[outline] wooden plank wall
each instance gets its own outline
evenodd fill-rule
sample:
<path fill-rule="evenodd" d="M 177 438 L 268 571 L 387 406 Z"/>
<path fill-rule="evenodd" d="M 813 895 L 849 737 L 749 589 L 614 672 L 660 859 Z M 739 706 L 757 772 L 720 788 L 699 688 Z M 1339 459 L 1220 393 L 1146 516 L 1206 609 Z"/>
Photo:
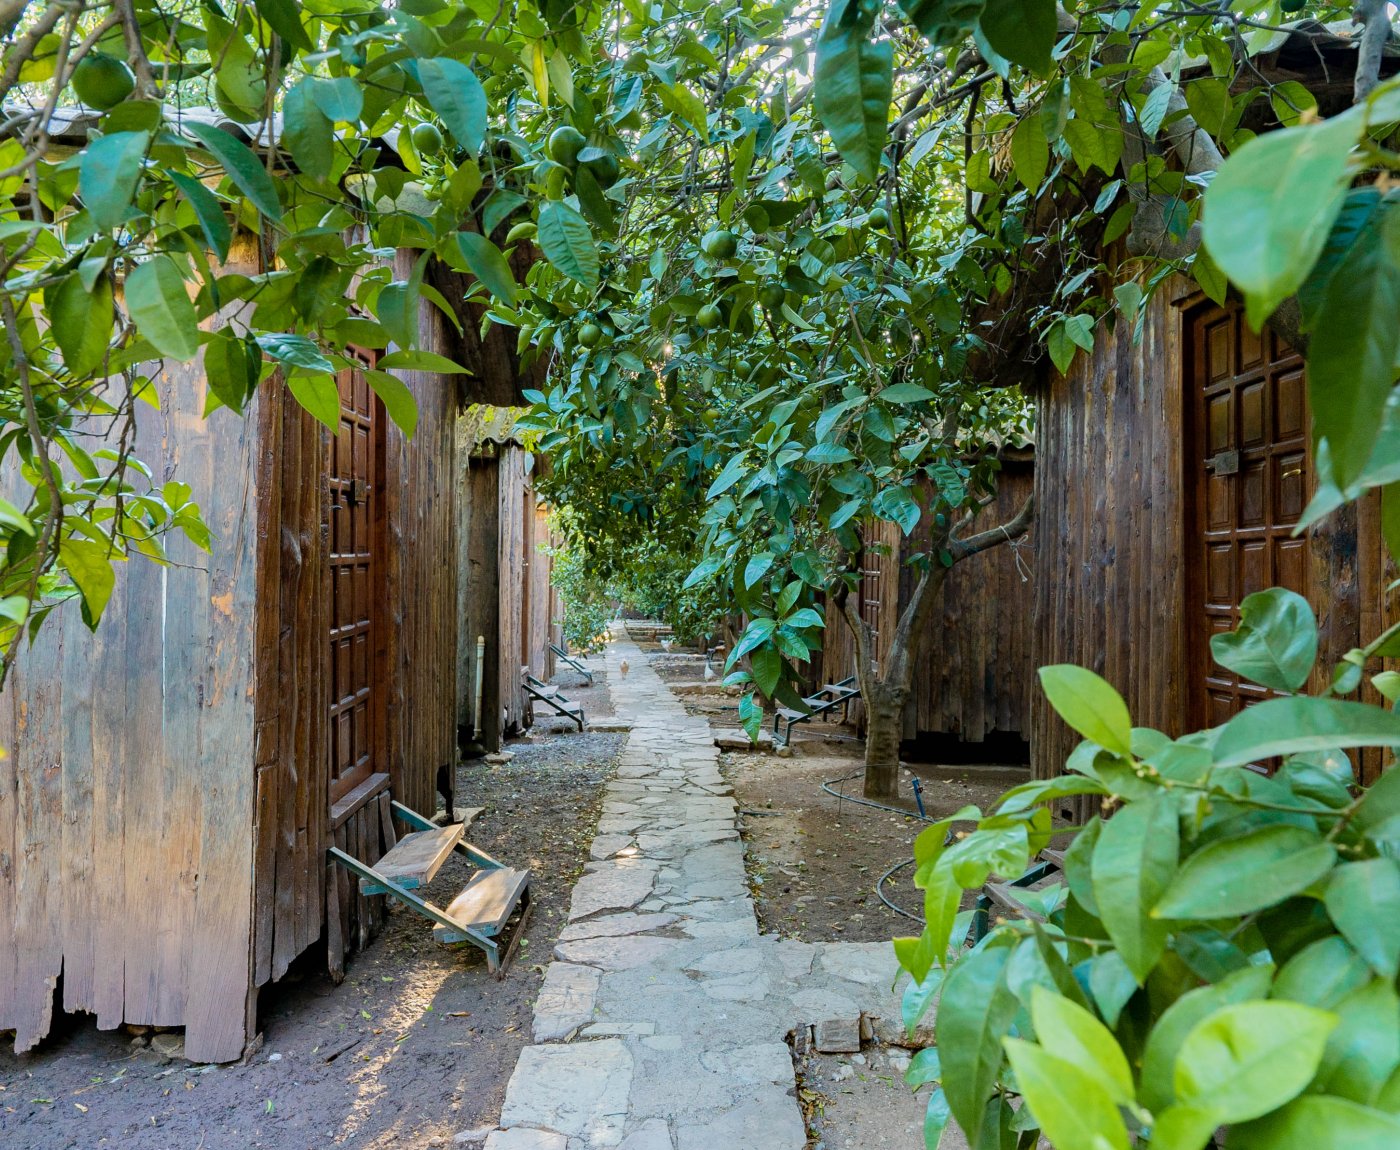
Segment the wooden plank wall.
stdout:
<path fill-rule="evenodd" d="M 103 1029 L 131 1023 L 186 1027 L 186 1052 L 195 1061 L 224 1061 L 242 1054 L 249 1025 L 254 721 L 249 692 L 253 679 L 260 421 L 220 411 L 204 420 L 205 385 L 198 365 L 177 365 L 154 374 L 163 409 L 138 408 L 136 450 L 162 481 L 173 479 L 189 484 L 215 537 L 212 556 L 172 537 L 168 569 L 137 559 L 120 565 L 114 594 L 98 632 L 89 634 L 72 605 L 55 615 L 20 663 L 0 700 L 0 739 L 10 754 L 0 762 L 0 1029 L 14 1028 L 16 1051 L 31 1049 L 49 1030 L 54 987 L 63 975 L 63 1009 L 92 1012 Z"/>
<path fill-rule="evenodd" d="M 1068 378 L 1054 378 L 1038 396 L 1037 446 L 1034 664 L 1076 663 L 1098 672 L 1124 694 L 1136 724 L 1182 734 L 1185 708 L 1184 557 L 1182 352 L 1179 311 L 1159 292 L 1145 318 L 1141 340 L 1099 338 L 1092 355 L 1077 355 Z M 1048 706 L 1038 688 L 1032 697 L 1032 769 L 1036 777 L 1054 777 L 1078 739 Z"/>
<path fill-rule="evenodd" d="M 940 595 L 941 607 L 915 656 L 911 700 L 906 708 L 904 737 L 911 740 L 926 735 L 944 735 L 979 743 L 995 731 L 1029 737 L 1031 725 L 1030 709 L 1035 680 L 1031 640 L 1031 622 L 1034 611 L 1034 586 L 1029 579 L 1035 532 L 1020 545 L 1021 563 L 1010 545 L 1002 545 L 961 562 L 950 571 Z M 1034 467 L 1029 461 L 1006 461 L 999 476 L 996 499 L 963 534 L 970 534 L 1012 520 L 1032 491 Z M 901 569 L 901 605 L 907 602 L 916 580 L 913 568 Z M 926 549 L 915 537 L 904 546 Z"/>
<path fill-rule="evenodd" d="M 477 636 L 484 636 L 486 644 L 482 670 L 481 744 L 489 751 L 499 750 L 501 735 L 499 696 L 500 661 L 497 655 L 499 592 L 499 462 L 495 456 L 468 455 L 459 440 L 460 461 L 457 476 L 459 581 L 458 588 L 459 635 L 458 660 L 458 706 L 459 742 L 468 742 L 475 720 L 475 665 Z"/>
<path fill-rule="evenodd" d="M 905 719 L 905 739 L 941 734 L 979 743 L 995 731 L 1028 736 L 1034 677 L 1031 644 L 1034 584 L 1024 580 L 1010 547 L 1002 547 L 965 561 L 951 572 L 941 594 L 942 608 L 915 655 L 915 672 Z M 872 596 L 878 591 L 880 607 L 867 606 L 868 617 L 878 619 L 877 659 L 885 660 L 900 611 L 912 592 L 916 574 L 902 563 L 902 551 L 928 549 L 918 534 L 905 541 L 894 524 L 872 524 L 871 541 L 889 549 L 883 555 L 872 548 L 862 561 L 866 570 L 880 573 L 865 583 Z M 828 608 L 821 660 L 821 682 L 835 682 L 853 673 L 854 643 L 848 626 L 833 606 Z M 1011 519 L 1033 487 L 1033 469 L 1030 462 L 1010 462 L 1002 472 L 997 502 L 986 510 L 971 530 Z M 851 719 L 863 725 L 864 709 L 858 701 L 851 706 Z M 1029 568 L 1032 543 L 1023 545 L 1022 556 Z"/>
<path fill-rule="evenodd" d="M 392 617 L 389 658 L 392 682 L 387 717 L 391 776 L 395 797 L 412 808 L 430 815 L 435 808 L 434 788 L 438 767 L 456 765 L 455 737 L 458 579 L 457 514 L 453 496 L 456 475 L 455 424 L 459 405 L 454 378 L 418 371 L 395 372 L 410 387 L 418 402 L 418 423 L 412 439 L 386 422 L 386 473 L 388 504 L 388 604 Z M 421 347 L 435 351 L 449 346 L 456 334 L 438 308 L 424 303 L 419 313 Z M 416 253 L 400 253 L 397 275 L 407 279 Z"/>
<path fill-rule="evenodd" d="M 497 648 L 499 699 L 504 734 L 514 734 L 530 726 L 530 709 L 522 685 L 521 669 L 528 661 L 525 612 L 528 587 L 526 556 L 533 534 L 533 501 L 529 480 L 529 453 L 514 444 L 501 444 L 499 450 L 498 644 Z M 526 516 L 527 498 L 532 510 Z M 488 647 L 493 637 L 487 632 Z"/>
<path fill-rule="evenodd" d="M 537 677 L 548 681 L 555 673 L 555 660 L 549 644 L 553 641 L 553 589 L 550 582 L 551 573 L 549 512 L 544 505 L 535 503 L 531 540 L 527 555 L 528 563 L 530 606 L 528 614 L 530 625 L 529 664 Z"/>

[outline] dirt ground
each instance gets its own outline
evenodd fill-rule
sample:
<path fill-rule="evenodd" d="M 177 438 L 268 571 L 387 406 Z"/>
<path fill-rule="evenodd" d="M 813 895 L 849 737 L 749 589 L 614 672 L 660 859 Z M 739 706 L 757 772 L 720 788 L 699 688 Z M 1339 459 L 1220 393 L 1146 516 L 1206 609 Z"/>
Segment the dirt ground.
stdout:
<path fill-rule="evenodd" d="M 490 976 L 478 951 L 437 946 L 427 921 L 396 907 L 384 931 L 365 951 L 350 959 L 343 984 L 333 985 L 313 952 L 278 985 L 265 989 L 259 1011 L 265 1045 L 244 1064 L 196 1066 L 182 1060 L 167 1061 L 124 1031 L 98 1031 L 90 1016 L 62 1016 L 38 1051 L 19 1057 L 0 1044 L 0 1145 L 7 1150 L 79 1150 L 116 1145 L 126 1150 L 319 1150 L 324 1147 L 377 1150 L 449 1145 L 462 1130 L 495 1126 L 509 1075 L 529 1034 L 532 1004 L 596 827 L 602 790 L 626 736 L 575 732 L 571 724 L 540 718 L 529 736 L 510 745 L 514 758 L 505 764 L 466 763 L 457 771 L 457 807 L 485 806 L 468 833 L 470 841 L 509 863 L 532 868 L 534 912 L 514 963 L 503 981 Z M 590 718 L 611 714 L 606 685 L 572 690 L 583 680 L 571 672 L 558 679 L 569 697 L 581 699 Z M 428 890 L 441 905 L 463 885 L 470 868 L 455 855 Z"/>

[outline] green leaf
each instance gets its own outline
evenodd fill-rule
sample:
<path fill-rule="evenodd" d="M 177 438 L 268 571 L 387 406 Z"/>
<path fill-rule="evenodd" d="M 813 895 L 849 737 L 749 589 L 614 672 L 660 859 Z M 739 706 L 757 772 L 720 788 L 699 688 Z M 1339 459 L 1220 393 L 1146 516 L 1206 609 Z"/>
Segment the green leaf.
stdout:
<path fill-rule="evenodd" d="M 1047 349 L 1054 365 L 1061 375 L 1066 375 L 1077 351 L 1074 343 L 1070 340 L 1064 320 L 1060 319 L 1051 327 L 1047 337 Z"/>
<path fill-rule="evenodd" d="M 942 987 L 945 972 L 941 967 L 929 971 L 922 980 L 911 979 L 905 988 L 901 1000 L 901 1016 L 907 1037 L 912 1037 L 929 1006 L 933 1003 Z"/>
<path fill-rule="evenodd" d="M 773 648 L 759 648 L 750 654 L 750 663 L 755 683 L 762 694 L 771 698 L 780 678 L 783 664 L 781 655 Z"/>
<path fill-rule="evenodd" d="M 1350 251 L 1343 271 L 1330 277 L 1308 349 L 1308 393 L 1315 437 L 1325 437 L 1330 449 L 1334 479 L 1344 489 L 1366 469 L 1400 361 L 1400 325 L 1395 318 L 1400 312 L 1400 211 L 1392 207 L 1377 213 L 1371 226 Z"/>
<path fill-rule="evenodd" d="M 987 1100 L 991 1097 L 1002 1063 L 1001 1042 L 1018 1010 L 1018 1002 L 1007 987 L 1005 975 L 1008 953 L 1004 947 L 976 949 L 959 960 L 947 975 L 936 1021 L 937 1044 L 942 1056 L 943 1086 L 952 1114 L 965 1132 L 975 1132 L 979 1127 Z"/>
<path fill-rule="evenodd" d="M 1340 1022 L 1329 1038 L 1317 1079 L 1318 1085 L 1325 1091 L 1368 1105 L 1374 1103 L 1400 1062 L 1400 1001 L 1391 981 L 1377 979 L 1349 996 L 1334 1007 Z"/>
<path fill-rule="evenodd" d="M 1038 75 L 1048 74 L 1052 64 L 1052 50 L 1058 34 L 1055 0 L 988 0 L 979 22 L 981 30 L 995 51 L 1009 60 Z"/>
<path fill-rule="evenodd" d="M 327 119 L 334 122 L 357 122 L 361 115 L 364 103 L 364 89 L 348 75 L 334 78 L 318 77 L 312 83 L 312 95 L 316 104 Z"/>
<path fill-rule="evenodd" d="M 1091 861 L 1093 897 L 1100 918 L 1137 984 L 1142 985 L 1163 954 L 1170 927 L 1150 915 L 1177 870 L 1179 843 L 1178 820 L 1173 800 L 1163 792 L 1148 800 L 1131 803 L 1103 825 Z"/>
<path fill-rule="evenodd" d="M 1328 913 L 1343 936 L 1366 960 L 1377 973 L 1393 982 L 1400 973 L 1400 864 L 1389 858 L 1378 858 L 1343 864 L 1331 873 L 1325 893 L 1325 903 Z"/>
<path fill-rule="evenodd" d="M 817 40 L 814 98 L 816 111 L 842 158 L 867 180 L 874 181 L 879 173 L 888 133 L 888 119 L 893 83 L 893 43 L 887 38 L 874 43 L 869 37 L 871 30 L 847 18 L 857 7 L 857 0 L 833 0 Z"/>
<path fill-rule="evenodd" d="M 293 372 L 286 379 L 287 387 L 300 405 L 334 434 L 338 434 L 340 429 L 341 406 L 339 389 L 334 376 L 329 374 L 313 374 Z"/>
<path fill-rule="evenodd" d="M 136 267 L 127 277 L 124 294 L 127 310 L 142 336 L 163 355 L 182 361 L 192 360 L 199 351 L 199 331 L 196 313 L 178 267 L 170 256 L 161 254 Z"/>
<path fill-rule="evenodd" d="M 1086 119 L 1076 117 L 1065 124 L 1063 133 L 1080 168 L 1085 171 L 1095 166 L 1111 177 L 1115 174 L 1123 149 L 1123 139 L 1121 131 L 1115 127 L 1096 124 Z"/>
<path fill-rule="evenodd" d="M 99 369 L 104 362 L 115 321 L 114 298 L 110 277 L 104 274 L 97 279 L 91 293 L 85 290 L 80 276 L 74 272 L 44 291 L 44 306 L 66 368 L 75 377 L 86 376 Z"/>
<path fill-rule="evenodd" d="M 1279 972 L 1272 993 L 1275 998 L 1288 1000 L 1326 1009 L 1332 1008 L 1371 979 L 1373 974 L 1364 959 L 1340 936 L 1330 935 L 1313 942 L 1291 957 Z"/>
<path fill-rule="evenodd" d="M 1287 589 L 1276 587 L 1249 595 L 1241 603 L 1241 624 L 1237 630 L 1212 636 L 1210 646 L 1215 661 L 1223 667 L 1257 683 L 1281 691 L 1297 691 L 1306 683 L 1317 655 L 1318 634 L 1312 608 L 1303 597 Z"/>
<path fill-rule="evenodd" d="M 288 367 L 299 367 L 321 373 L 334 373 L 334 366 L 310 337 L 283 333 L 268 332 L 257 335 L 255 342 L 269 357 Z"/>
<path fill-rule="evenodd" d="M 474 232 L 460 231 L 456 233 L 458 245 L 471 271 L 487 288 L 495 298 L 510 307 L 515 305 L 517 285 L 510 267 L 501 251 L 488 239 Z"/>
<path fill-rule="evenodd" d="M 1049 163 L 1049 150 L 1042 118 L 1037 112 L 1024 117 L 1013 132 L 1010 146 L 1013 166 L 1018 180 L 1031 191 L 1037 190 L 1045 177 Z"/>
<path fill-rule="evenodd" d="M 668 85 L 663 83 L 654 89 L 657 96 L 664 107 L 693 129 L 702 142 L 709 143 L 706 105 L 702 99 L 688 88 L 681 84 Z"/>
<path fill-rule="evenodd" d="M 82 151 L 79 170 L 79 193 L 97 231 L 109 231 L 125 222 L 131 210 L 150 137 L 148 132 L 115 132 L 94 140 Z"/>
<path fill-rule="evenodd" d="M 538 225 L 538 243 L 549 262 L 565 275 L 589 288 L 597 287 L 600 267 L 599 258 L 592 234 L 587 223 L 576 211 L 559 201 L 549 201 L 540 209 Z"/>
<path fill-rule="evenodd" d="M 1065 722 L 1082 736 L 1119 755 L 1131 755 L 1131 719 L 1125 702 L 1113 687 L 1092 671 L 1063 663 L 1039 669 L 1041 685 L 1051 705 Z"/>
<path fill-rule="evenodd" d="M 227 259 L 232 236 L 232 229 L 218 199 L 196 179 L 183 173 L 169 170 L 168 176 L 190 203 L 194 211 L 202 232 L 211 250 L 222 260 Z"/>
<path fill-rule="evenodd" d="M 1151 914 L 1163 919 L 1211 919 L 1243 915 L 1265 908 L 1303 890 L 1326 875 L 1336 860 L 1335 848 L 1313 831 L 1291 825 L 1271 824 L 1214 842 L 1187 858 Z"/>
<path fill-rule="evenodd" d="M 394 423 L 406 436 L 411 437 L 415 431 L 419 413 L 417 401 L 411 390 L 400 380 L 388 371 L 376 370 L 367 370 L 365 374 L 371 388 L 383 403 L 387 414 Z"/>
<path fill-rule="evenodd" d="M 488 128 L 486 93 L 479 79 L 465 64 L 450 58 L 419 60 L 418 67 L 419 79 L 428 102 L 461 145 L 474 155 L 480 154 Z"/>
<path fill-rule="evenodd" d="M 416 347 L 419 342 L 419 308 L 421 296 L 421 287 L 416 276 L 408 281 L 395 281 L 381 288 L 375 304 L 377 318 L 398 348 L 405 350 Z"/>
<path fill-rule="evenodd" d="M 300 170 L 317 181 L 324 181 L 329 178 L 334 166 L 334 126 L 316 102 L 314 91 L 315 80 L 306 77 L 289 89 L 283 99 L 283 116 L 284 128 L 282 139 Z"/>
<path fill-rule="evenodd" d="M 1274 1001 L 1251 1001 L 1222 1007 L 1195 1026 L 1182 1043 L 1174 1068 L 1174 1091 L 1179 1104 L 1214 1114 L 1218 1124 L 1231 1124 L 1255 1119 L 1285 1104 L 1304 1090 L 1319 1066 L 1328 1036 L 1338 1023 L 1334 1014 L 1301 1005 Z"/>
<path fill-rule="evenodd" d="M 301 6 L 293 0 L 256 0 L 256 7 L 259 14 L 268 25 L 283 38 L 299 49 L 309 52 L 313 49 L 313 44 L 301 22 L 299 13 Z M 290 62 L 283 59 L 284 65 Z"/>
<path fill-rule="evenodd" d="M 712 501 L 739 481 L 745 473 L 745 467 L 748 451 L 742 451 L 729 458 L 724 467 L 711 485 L 706 494 L 707 501 Z"/>
<path fill-rule="evenodd" d="M 184 126 L 221 165 L 233 183 L 263 215 L 274 221 L 281 221 L 281 209 L 275 185 L 259 158 L 244 144 L 233 136 L 212 125 L 188 120 Z"/>
<path fill-rule="evenodd" d="M 1215 263 L 1246 293 L 1250 321 L 1257 329 L 1278 304 L 1300 287 L 1321 252 L 1344 201 L 1352 175 L 1350 156 L 1359 136 L 1360 123 L 1348 113 L 1320 123 L 1264 133 L 1244 145 L 1223 164 L 1204 198 L 1203 241 Z"/>
<path fill-rule="evenodd" d="M 1031 991 L 1031 1015 L 1036 1034 L 1041 1041 L 1054 1043 L 1056 1055 L 1073 1064 L 1103 1087 L 1114 1103 L 1131 1106 L 1135 1097 L 1133 1078 L 1127 1059 L 1111 1031 L 1093 1014 L 1069 999 L 1038 985 Z"/>
<path fill-rule="evenodd" d="M 1214 759 L 1217 766 L 1241 766 L 1275 756 L 1351 747 L 1400 745 L 1400 715 L 1363 703 L 1311 697 L 1283 699 L 1270 699 L 1246 709 L 1223 726 L 1215 743 Z"/>
<path fill-rule="evenodd" d="M 422 350 L 399 350 L 380 357 L 376 362 L 376 366 L 382 369 L 395 369 L 421 371 L 443 374 L 467 374 L 467 369 L 445 356 Z"/>
<path fill-rule="evenodd" d="M 227 326 L 213 331 L 204 347 L 203 362 L 204 372 L 212 399 L 206 405 L 206 415 L 221 404 L 236 412 L 242 412 L 258 383 L 263 359 L 262 349 L 255 343 L 240 337 Z"/>
<path fill-rule="evenodd" d="M 1230 1139 L 1231 1150 L 1378 1150 L 1391 1150 L 1400 1145 L 1400 1118 L 1335 1097 L 1310 1095 L 1294 1101 L 1286 1107 L 1255 1122 L 1232 1129 Z"/>
<path fill-rule="evenodd" d="M 1224 1006 L 1268 996 L 1273 967 L 1267 966 L 1251 966 L 1235 972 L 1214 985 L 1191 990 L 1172 1002 L 1153 1026 L 1144 1049 L 1139 1099 L 1143 1106 L 1154 1112 L 1164 1109 L 1175 1100 L 1174 1068 L 1182 1044 L 1197 1024 Z"/>
<path fill-rule="evenodd" d="M 59 544 L 59 559 L 82 597 L 84 619 L 90 629 L 95 629 L 110 599 L 115 583 L 115 574 L 112 564 L 114 554 L 106 544 L 70 536 Z"/>
<path fill-rule="evenodd" d="M 1117 1107 L 1099 1080 L 1073 1063 L 1039 1046 L 1018 1039 L 1007 1038 L 1005 1046 L 1018 1086 L 1038 1125 L 1051 1144 L 1064 1150 L 1128 1150 L 1129 1140 L 1126 1127 Z M 965 1131 L 970 1129 L 959 1115 L 959 1122 Z"/>
<path fill-rule="evenodd" d="M 878 394 L 878 398 L 885 402 L 902 405 L 927 401 L 935 398 L 935 393 L 917 384 L 910 382 L 901 382 L 882 389 Z"/>
<path fill-rule="evenodd" d="M 763 711 L 752 693 L 748 693 L 741 698 L 738 710 L 739 717 L 742 727 L 748 735 L 752 743 L 756 743 L 763 723 Z"/>
<path fill-rule="evenodd" d="M 925 1150 L 939 1150 L 943 1134 L 951 1113 L 943 1090 L 939 1087 L 931 1093 L 927 1104 L 923 1128 Z"/>

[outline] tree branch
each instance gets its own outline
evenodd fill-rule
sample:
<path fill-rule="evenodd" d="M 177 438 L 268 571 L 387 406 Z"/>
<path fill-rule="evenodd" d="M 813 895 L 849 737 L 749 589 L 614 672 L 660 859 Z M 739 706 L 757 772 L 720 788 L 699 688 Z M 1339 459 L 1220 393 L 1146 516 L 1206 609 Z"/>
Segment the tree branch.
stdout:
<path fill-rule="evenodd" d="M 1392 32 L 1388 11 L 1388 0 L 1358 0 L 1353 15 L 1353 22 L 1364 26 L 1359 49 L 1353 92 L 1354 104 L 1365 101 L 1378 82 L 1384 47 Z"/>
<path fill-rule="evenodd" d="M 1034 520 L 1034 497 L 1032 493 L 1010 522 L 986 530 L 965 540 L 949 538 L 948 546 L 956 562 L 1002 543 L 1009 542 L 1026 534 Z"/>

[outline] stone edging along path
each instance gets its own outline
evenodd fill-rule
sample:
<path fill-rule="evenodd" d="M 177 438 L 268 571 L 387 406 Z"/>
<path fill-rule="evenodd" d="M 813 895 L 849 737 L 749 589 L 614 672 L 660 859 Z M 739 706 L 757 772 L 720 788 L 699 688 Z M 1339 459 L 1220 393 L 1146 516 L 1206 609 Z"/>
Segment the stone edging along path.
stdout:
<path fill-rule="evenodd" d="M 812 944 L 760 935 L 747 884 L 733 794 L 721 777 L 709 722 L 689 715 L 619 626 L 605 655 L 609 687 L 618 717 L 633 724 L 616 776 L 609 784 L 590 863 L 573 890 L 568 926 L 562 932 L 535 1005 L 531 1045 L 522 1051 L 507 1089 L 499 1129 L 486 1138 L 485 1150 L 802 1150 L 807 1142 L 786 1035 L 797 1026 L 864 1013 L 897 1019 L 898 1006 L 890 991 L 896 968 L 889 944 Z"/>

